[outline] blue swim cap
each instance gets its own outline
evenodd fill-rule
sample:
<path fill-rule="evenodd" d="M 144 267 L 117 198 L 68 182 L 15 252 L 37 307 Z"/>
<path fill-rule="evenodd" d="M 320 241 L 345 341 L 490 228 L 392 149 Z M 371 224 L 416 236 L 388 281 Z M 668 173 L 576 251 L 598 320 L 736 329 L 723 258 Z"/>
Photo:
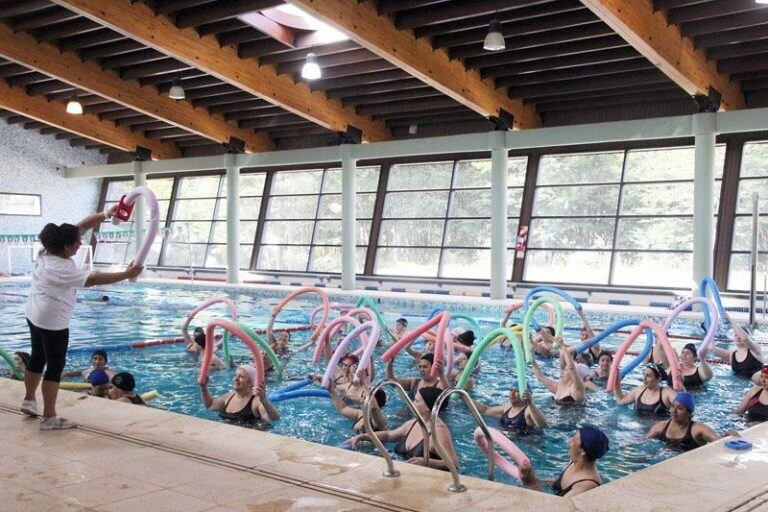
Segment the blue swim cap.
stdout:
<path fill-rule="evenodd" d="M 609 440 L 602 431 L 595 427 L 591 426 L 584 426 L 579 429 L 580 437 L 582 448 L 589 459 L 594 461 L 602 457 L 609 450 Z"/>
<path fill-rule="evenodd" d="M 693 397 L 690 393 L 686 392 L 682 392 L 677 394 L 674 401 L 682 405 L 693 415 L 695 408 L 695 401 Z"/>
<path fill-rule="evenodd" d="M 90 384 L 94 387 L 107 384 L 111 381 L 106 371 L 102 370 L 95 370 L 90 372 L 87 379 Z"/>

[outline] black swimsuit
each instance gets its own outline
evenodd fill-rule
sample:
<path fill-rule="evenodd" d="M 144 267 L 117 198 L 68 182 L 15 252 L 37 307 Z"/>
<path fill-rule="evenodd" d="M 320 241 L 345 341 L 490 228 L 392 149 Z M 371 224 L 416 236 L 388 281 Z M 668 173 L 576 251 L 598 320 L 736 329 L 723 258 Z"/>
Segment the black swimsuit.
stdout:
<path fill-rule="evenodd" d="M 127 396 L 124 398 L 127 398 L 132 404 L 141 405 L 146 405 L 145 401 L 138 395 L 131 397 Z"/>
<path fill-rule="evenodd" d="M 525 417 L 525 412 L 527 408 L 526 404 L 516 415 L 510 418 L 509 413 L 512 409 L 511 407 L 505 411 L 499 421 L 500 427 L 505 430 L 510 430 L 520 434 L 526 434 L 530 429 Z"/>
<path fill-rule="evenodd" d="M 574 481 L 569 486 L 564 489 L 562 487 L 562 480 L 564 475 L 567 470 L 573 463 L 571 462 L 561 473 L 555 481 L 553 482 L 552 487 L 556 495 L 561 497 L 565 496 L 572 490 L 573 486 L 579 483 L 584 482 L 593 482 L 599 486 L 602 484 L 595 479 L 587 478 Z"/>
<path fill-rule="evenodd" d="M 663 389 L 660 388 L 658 401 L 651 404 L 646 404 L 641 401 L 641 397 L 649 388 L 645 388 L 638 397 L 635 402 L 635 410 L 638 415 L 645 416 L 669 416 L 669 410 L 663 402 Z"/>
<path fill-rule="evenodd" d="M 763 367 L 763 363 L 753 355 L 751 350 L 747 350 L 747 355 L 743 361 L 739 362 L 736 358 L 736 350 L 731 355 L 731 367 L 734 374 L 745 377 L 752 377 L 752 375 Z"/>
<path fill-rule="evenodd" d="M 749 405 L 746 412 L 746 417 L 748 422 L 763 422 L 768 421 L 768 405 L 764 404 L 759 401 L 763 389 L 760 389 L 750 400 L 748 403 Z"/>
<path fill-rule="evenodd" d="M 410 449 L 406 449 L 406 443 L 410 434 L 418 422 L 414 421 L 407 434 L 395 445 L 394 450 L 395 453 L 407 460 L 411 458 L 423 458 L 423 449 L 424 438 Z M 430 458 L 438 459 L 442 460 L 440 455 L 430 450 L 429 454 Z"/>
<path fill-rule="evenodd" d="M 670 419 L 665 427 L 663 432 L 658 439 L 672 447 L 684 451 L 690 451 L 700 446 L 695 439 L 692 433 L 693 421 L 690 422 L 687 428 L 685 435 L 681 438 L 669 438 L 667 435 L 667 431 L 671 423 Z"/>
<path fill-rule="evenodd" d="M 569 395 L 559 399 L 555 399 L 553 396 L 553 400 L 554 398 L 556 404 L 561 405 L 568 405 L 577 403 L 575 399 L 571 396 Z"/>
<path fill-rule="evenodd" d="M 225 405 L 225 409 L 219 413 L 220 418 L 228 423 L 229 423 L 241 426 L 254 426 L 259 418 L 254 415 L 252 408 L 252 403 L 255 397 L 252 395 L 246 405 L 240 410 L 236 412 L 227 412 L 226 409 L 236 394 L 233 393 L 231 397 L 227 401 Z"/>
<path fill-rule="evenodd" d="M 699 370 L 699 367 L 696 367 L 696 371 L 690 375 L 681 375 L 683 385 L 686 389 L 690 389 L 704 386 L 704 382 L 701 378 Z M 667 377 L 666 382 L 671 386 L 673 385 L 672 374 L 670 373 Z"/>

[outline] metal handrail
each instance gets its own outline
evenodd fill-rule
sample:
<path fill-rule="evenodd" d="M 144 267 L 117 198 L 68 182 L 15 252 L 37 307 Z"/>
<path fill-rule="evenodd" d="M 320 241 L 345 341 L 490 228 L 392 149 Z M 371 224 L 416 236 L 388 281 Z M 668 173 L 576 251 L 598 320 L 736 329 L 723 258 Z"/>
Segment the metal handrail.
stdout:
<path fill-rule="evenodd" d="M 424 441 L 423 444 L 423 454 L 425 465 L 428 466 L 429 458 L 429 447 L 428 443 L 429 435 L 427 425 L 403 387 L 397 381 L 385 379 L 375 385 L 367 396 L 363 405 L 364 421 L 365 428 L 369 438 L 386 461 L 387 465 L 387 469 L 382 475 L 386 477 L 397 477 L 401 473 L 394 468 L 393 459 L 386 448 L 376 435 L 371 422 L 371 402 L 375 397 L 375 393 L 382 388 L 386 386 L 391 386 L 395 388 L 410 410 L 422 431 Z"/>
<path fill-rule="evenodd" d="M 454 387 L 447 389 L 440 394 L 435 403 L 431 411 L 430 424 L 431 429 L 434 434 L 433 439 L 434 445 L 438 453 L 447 466 L 454 481 L 446 488 L 453 492 L 463 492 L 467 490 L 467 487 L 461 484 L 459 474 L 456 466 L 450 458 L 446 450 L 442 445 L 436 433 L 437 422 L 440 409 L 444 401 L 450 396 L 455 393 L 459 393 L 465 404 L 470 411 L 481 430 L 487 441 L 488 451 L 488 479 L 494 481 L 495 465 L 495 446 L 489 430 L 481 415 L 467 392 L 463 389 Z"/>

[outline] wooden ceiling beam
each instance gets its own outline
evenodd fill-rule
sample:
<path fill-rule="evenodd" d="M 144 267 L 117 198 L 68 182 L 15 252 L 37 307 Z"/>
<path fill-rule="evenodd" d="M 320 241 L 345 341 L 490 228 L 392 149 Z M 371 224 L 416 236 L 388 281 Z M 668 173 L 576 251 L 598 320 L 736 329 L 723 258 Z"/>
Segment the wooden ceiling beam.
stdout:
<path fill-rule="evenodd" d="M 574 80 L 567 79 L 563 81 L 509 88 L 509 94 L 519 98 L 537 97 L 589 92 L 610 90 L 615 88 L 632 86 L 636 87 L 648 84 L 669 83 L 667 78 L 658 69 L 619 74 L 609 77 L 596 77 Z"/>
<path fill-rule="evenodd" d="M 694 21 L 680 25 L 680 30 L 683 35 L 687 37 L 692 37 L 748 27 L 768 24 L 768 10 L 763 10 L 758 11 L 746 12 L 722 17 L 716 17 L 708 19 Z"/>
<path fill-rule="evenodd" d="M 89 19 L 79 18 L 72 21 L 58 24 L 48 27 L 37 29 L 34 33 L 36 39 L 41 42 L 49 42 L 68 37 L 85 34 L 86 33 L 101 30 L 100 26 Z"/>
<path fill-rule="evenodd" d="M 632 46 L 655 65 L 674 82 L 690 95 L 707 95 L 710 86 L 722 94 L 722 108 L 731 110 L 745 108 L 745 102 L 738 84 L 732 83 L 727 76 L 718 72 L 716 63 L 707 61 L 705 51 L 695 49 L 691 40 L 682 36 L 677 26 L 668 24 L 664 13 L 654 11 L 654 6 L 652 0 L 635 0 L 628 2 L 617 0 L 580 0 L 588 8 L 626 40 Z"/>
<path fill-rule="evenodd" d="M 15 18 L 12 23 L 14 30 L 18 30 L 26 31 L 42 27 L 56 23 L 72 20 L 78 17 L 77 14 L 57 6 L 54 6 L 42 12 L 35 12 Z"/>
<path fill-rule="evenodd" d="M 524 74 L 560 69 L 576 69 L 581 66 L 595 65 L 621 61 L 634 60 L 642 57 L 632 47 L 625 47 L 599 52 L 589 52 L 545 59 L 526 61 L 496 68 L 488 68 L 484 70 L 483 76 L 494 78 L 505 77 L 513 77 Z"/>
<path fill-rule="evenodd" d="M 93 31 L 87 33 L 58 40 L 56 44 L 60 51 L 81 50 L 119 41 L 125 41 L 125 37 L 108 29 L 104 28 L 99 30 Z"/>
<path fill-rule="evenodd" d="M 715 46 L 745 42 L 759 39 L 768 38 L 768 25 L 755 25 L 757 26 L 746 27 L 741 29 L 731 30 L 719 33 L 705 34 L 694 38 L 694 48 L 709 48 Z"/>
<path fill-rule="evenodd" d="M 708 3 L 699 4 L 685 8 L 671 9 L 667 12 L 668 22 L 677 24 L 699 20 L 761 9 L 765 9 L 767 6 L 755 3 L 755 0 L 719 0 Z"/>
<path fill-rule="evenodd" d="M 447 3 L 449 0 L 380 0 L 376 2 L 379 14 L 393 14 L 400 11 L 415 9 L 431 5 L 443 3 Z"/>
<path fill-rule="evenodd" d="M 270 8 L 284 3 L 280 0 L 222 0 L 224 1 L 215 2 L 209 6 L 195 7 L 177 12 L 175 18 L 176 26 L 180 28 L 188 28 L 200 25 L 233 18 L 246 13 Z"/>
<path fill-rule="evenodd" d="M 543 84 L 555 81 L 570 80 L 574 80 L 599 76 L 605 76 L 606 80 L 610 80 L 610 75 L 634 71 L 642 71 L 651 69 L 655 69 L 654 65 L 642 57 L 624 61 L 611 62 L 563 69 L 557 69 L 534 73 L 522 74 L 511 76 L 505 79 L 505 84 L 510 87 L 517 87 L 538 84 Z"/>
<path fill-rule="evenodd" d="M 425 26 L 487 15 L 495 15 L 508 11 L 523 8 L 528 6 L 547 3 L 552 0 L 475 0 L 471 2 L 454 2 L 442 5 L 424 7 L 417 10 L 411 10 L 398 14 L 396 18 L 396 26 L 400 29 L 413 29 Z"/>
<path fill-rule="evenodd" d="M 384 123 L 374 121 L 368 116 L 362 116 L 345 107 L 337 100 L 330 100 L 320 91 L 312 91 L 305 83 L 296 83 L 287 75 L 278 75 L 273 67 L 249 63 L 239 58 L 234 47 L 220 47 L 214 36 L 200 37 L 193 29 L 180 29 L 166 18 L 154 14 L 144 3 L 135 3 L 130 0 L 112 0 L 108 2 L 97 0 L 53 0 L 56 4 L 61 5 L 187 64 L 274 104 L 334 131 L 346 131 L 348 126 L 352 125 L 363 131 L 363 138 L 368 141 L 391 140 L 392 135 Z"/>
<path fill-rule="evenodd" d="M 721 46 L 708 48 L 706 51 L 707 58 L 710 60 L 717 60 L 726 58 L 743 57 L 747 55 L 755 55 L 768 53 L 768 38 L 760 40 Z"/>
<path fill-rule="evenodd" d="M 63 103 L 49 102 L 43 97 L 35 97 L 27 95 L 20 89 L 11 87 L 0 81 L 0 108 L 15 112 L 20 115 L 95 141 L 126 151 L 133 151 L 137 145 L 151 149 L 153 157 L 161 159 L 181 157 L 181 152 L 172 145 L 152 140 L 134 133 L 128 129 L 116 127 L 114 123 L 99 120 L 95 115 L 75 115 L 67 114 Z"/>
<path fill-rule="evenodd" d="M 102 70 L 97 63 L 81 60 L 75 52 L 59 53 L 53 45 L 37 42 L 30 36 L 24 33 L 14 33 L 8 26 L 0 25 L 0 55 L 30 68 L 139 112 L 156 118 L 218 142 L 225 142 L 232 136 L 245 140 L 248 151 L 265 151 L 273 147 L 266 135 L 248 132 L 202 111 L 196 110 L 187 102 L 178 102 L 169 98 L 152 87 L 143 87 L 136 81 L 123 80 L 116 72 Z"/>
<path fill-rule="evenodd" d="M 355 0 L 325 0 L 321 2 L 310 0 L 289 0 L 293 4 L 341 31 L 367 49 L 447 96 L 451 100 L 459 103 L 485 117 L 498 115 L 502 109 L 514 115 L 516 128 L 527 128 L 540 126 L 541 120 L 533 108 L 508 97 L 505 91 L 497 89 L 492 81 L 483 80 L 477 72 L 467 70 L 461 62 L 451 60 L 446 51 L 434 51 L 428 41 L 416 39 L 411 32 L 398 30 L 388 18 L 379 15 L 374 7 L 367 3 L 360 4 Z"/>

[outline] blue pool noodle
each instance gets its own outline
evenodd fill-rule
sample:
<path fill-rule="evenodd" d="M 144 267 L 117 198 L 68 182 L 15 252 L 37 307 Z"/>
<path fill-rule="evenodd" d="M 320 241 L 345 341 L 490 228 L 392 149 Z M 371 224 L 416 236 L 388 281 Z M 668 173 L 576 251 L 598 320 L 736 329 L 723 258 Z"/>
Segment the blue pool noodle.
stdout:
<path fill-rule="evenodd" d="M 312 379 L 307 378 L 298 382 L 284 386 L 272 392 L 269 396 L 269 400 L 272 402 L 279 402 L 290 399 L 302 397 L 323 397 L 327 398 L 329 395 L 327 390 L 314 388 L 308 389 L 302 389 L 313 383 Z"/>
<path fill-rule="evenodd" d="M 529 302 L 536 293 L 543 292 L 550 292 L 560 296 L 568 302 L 578 311 L 582 311 L 582 305 L 566 292 L 558 288 L 550 286 L 538 286 L 528 291 L 524 297 L 522 312 L 524 316 L 528 309 Z M 531 323 L 535 330 L 540 330 L 540 326 L 533 317 Z"/>
<path fill-rule="evenodd" d="M 576 354 L 582 353 L 617 331 L 625 327 L 639 325 L 642 320 L 636 319 L 626 319 L 617 322 L 608 327 L 602 332 L 592 339 L 576 348 Z M 622 368 L 620 374 L 622 378 L 636 368 L 650 353 L 653 347 L 654 336 L 652 331 L 649 327 L 646 331 L 646 342 L 644 347 L 640 354 L 633 359 L 630 363 Z"/>
<path fill-rule="evenodd" d="M 707 296 L 707 288 L 711 289 L 713 298 L 721 317 L 721 322 L 725 320 L 726 317 L 724 308 L 722 304 L 721 298 L 718 286 L 711 277 L 705 277 L 700 284 L 700 296 L 705 297 Z M 704 315 L 704 319 L 706 330 L 709 331 L 712 320 L 708 307 L 703 307 L 702 310 Z"/>

